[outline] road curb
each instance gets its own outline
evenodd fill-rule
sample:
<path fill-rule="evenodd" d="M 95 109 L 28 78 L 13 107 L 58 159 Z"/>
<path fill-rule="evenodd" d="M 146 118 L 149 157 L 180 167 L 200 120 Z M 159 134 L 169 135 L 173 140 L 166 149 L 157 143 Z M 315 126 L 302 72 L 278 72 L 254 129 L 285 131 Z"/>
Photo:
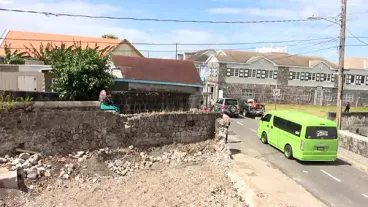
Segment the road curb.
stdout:
<path fill-rule="evenodd" d="M 338 158 L 339 158 L 350 164 L 356 168 L 357 168 L 365 172 L 366 173 L 368 173 L 368 165 L 365 165 L 346 156 L 339 154 L 338 153 Z"/>

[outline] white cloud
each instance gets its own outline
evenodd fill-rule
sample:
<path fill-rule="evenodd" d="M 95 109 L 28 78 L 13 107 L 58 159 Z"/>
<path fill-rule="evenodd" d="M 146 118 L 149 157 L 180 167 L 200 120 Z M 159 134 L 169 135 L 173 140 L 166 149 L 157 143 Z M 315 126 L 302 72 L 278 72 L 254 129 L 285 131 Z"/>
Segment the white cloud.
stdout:
<path fill-rule="evenodd" d="M 8 5 L 14 3 L 10 0 L 0 0 L 0 5 Z"/>
<path fill-rule="evenodd" d="M 40 15 L 22 13 L 6 12 L 0 12 L 0 16 L 1 22 L 0 27 L 0 31 L 4 31 L 6 29 L 28 31 L 53 33 L 77 35 L 90 36 L 101 36 L 102 34 L 109 33 L 115 34 L 121 38 L 126 38 L 138 42 L 150 41 L 151 39 L 150 35 L 144 31 L 139 30 L 132 28 L 125 28 L 113 21 L 109 21 L 96 19 L 90 19 L 66 17 L 59 17 Z M 55 2 L 36 0 L 20 0 L 7 5 L 7 8 L 21 9 L 62 13 L 97 15 L 109 15 L 120 12 L 127 13 L 129 10 L 115 6 L 101 3 L 94 4 L 83 1 L 72 1 L 68 0 Z"/>

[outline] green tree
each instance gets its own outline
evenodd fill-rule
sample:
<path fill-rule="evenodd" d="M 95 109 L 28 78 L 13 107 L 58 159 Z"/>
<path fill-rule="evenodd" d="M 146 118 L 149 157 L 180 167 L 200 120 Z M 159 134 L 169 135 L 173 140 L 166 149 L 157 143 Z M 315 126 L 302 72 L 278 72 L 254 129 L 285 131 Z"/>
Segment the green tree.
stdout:
<path fill-rule="evenodd" d="M 111 48 L 107 47 L 101 50 L 96 44 L 94 48 L 88 47 L 82 48 L 80 42 L 79 44 L 75 43 L 74 46 L 66 47 L 64 43 L 60 47 L 54 46 L 46 58 L 52 66 L 56 78 L 52 87 L 53 87 L 54 91 L 59 93 L 61 98 L 72 100 L 93 100 L 97 99 L 100 90 L 104 87 L 112 84 L 113 80 L 113 76 L 110 72 L 110 54 Z"/>
<path fill-rule="evenodd" d="M 11 46 L 12 45 L 8 45 L 6 43 L 4 47 L 5 53 L 5 55 L 4 60 L 5 64 L 19 64 L 17 65 L 25 64 L 25 59 L 28 57 L 27 52 L 19 52 L 18 50 L 14 50 L 12 53 Z"/>
<path fill-rule="evenodd" d="M 41 43 L 40 47 L 39 48 L 35 48 L 30 42 L 30 47 L 24 46 L 27 50 L 27 52 L 28 56 L 33 58 L 33 59 L 42 61 L 45 63 L 43 64 L 49 65 L 50 63 L 49 57 L 50 57 L 51 52 L 53 49 L 53 45 L 50 43 L 49 43 L 45 46 Z"/>
<path fill-rule="evenodd" d="M 112 34 L 104 34 L 103 36 L 102 34 L 102 38 L 111 39 L 118 39 L 118 37 Z"/>

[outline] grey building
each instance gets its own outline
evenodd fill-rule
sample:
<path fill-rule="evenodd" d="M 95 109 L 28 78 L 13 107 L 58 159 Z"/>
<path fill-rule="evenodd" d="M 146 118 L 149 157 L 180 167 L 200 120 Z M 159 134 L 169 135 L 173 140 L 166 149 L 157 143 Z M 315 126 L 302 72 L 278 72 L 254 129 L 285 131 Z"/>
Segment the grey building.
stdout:
<path fill-rule="evenodd" d="M 310 56 L 291 55 L 287 53 L 265 53 L 242 51 L 224 50 L 218 52 L 214 55 L 209 56 L 205 62 L 211 72 L 210 76 L 206 78 L 206 83 L 203 91 L 210 94 L 208 98 L 214 100 L 222 97 L 237 98 L 255 98 L 262 102 L 271 103 L 275 101 L 272 91 L 276 88 L 280 89 L 280 96 L 276 98 L 277 103 L 300 104 L 329 105 L 336 105 L 337 85 L 335 80 L 338 66 L 334 63 L 320 57 Z M 345 69 L 344 103 L 349 102 L 353 105 L 368 105 L 368 70 L 356 68 Z"/>

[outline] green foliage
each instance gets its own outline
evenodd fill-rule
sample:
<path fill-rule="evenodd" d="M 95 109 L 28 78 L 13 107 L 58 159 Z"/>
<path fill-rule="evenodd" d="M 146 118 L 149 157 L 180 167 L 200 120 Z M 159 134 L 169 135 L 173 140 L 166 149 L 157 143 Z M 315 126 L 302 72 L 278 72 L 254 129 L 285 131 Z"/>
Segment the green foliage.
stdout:
<path fill-rule="evenodd" d="M 50 44 L 43 46 L 41 43 L 40 48 L 35 48 L 32 44 L 31 47 L 26 47 L 28 51 L 29 56 L 32 56 L 34 59 L 44 61 L 45 64 L 52 66 L 53 70 L 52 72 L 56 77 L 52 87 L 54 91 L 60 94 L 60 98 L 71 100 L 93 100 L 97 98 L 100 90 L 106 86 L 110 85 L 113 80 L 113 76 L 111 75 L 109 66 L 110 60 L 110 52 L 113 47 L 107 47 L 100 50 L 97 44 L 93 47 L 88 46 L 86 47 L 82 47 L 80 42 L 74 42 L 74 44 L 69 46 L 63 43 L 59 46 Z"/>
<path fill-rule="evenodd" d="M 88 47 L 82 48 L 80 44 L 75 43 L 73 47 L 65 47 L 64 44 L 59 47 L 54 47 L 48 57 L 53 69 L 53 73 L 55 74 L 56 78 L 52 87 L 54 91 L 59 93 L 61 98 L 71 100 L 93 100 L 97 98 L 100 90 L 106 86 L 111 85 L 113 80 L 113 76 L 110 72 L 110 57 L 109 53 L 110 47 L 100 50 L 96 44 L 94 48 Z"/>
<path fill-rule="evenodd" d="M 45 48 L 44 46 L 41 42 L 40 48 L 35 48 L 30 42 L 30 47 L 24 46 L 27 49 L 28 53 L 27 51 L 28 56 L 32 57 L 33 59 L 42 61 L 45 63 L 43 64 L 49 65 L 50 63 L 50 62 L 49 58 L 52 50 L 53 50 L 53 46 L 49 43 L 48 43 Z"/>
<path fill-rule="evenodd" d="M 9 95 L 0 95 L 0 112 L 7 112 L 17 108 L 17 106 L 19 103 L 23 105 L 22 106 L 21 108 L 25 111 L 31 111 L 32 109 L 32 103 L 33 97 L 28 97 L 24 98 L 22 97 L 18 97 L 14 99 L 11 95 L 7 94 Z"/>
<path fill-rule="evenodd" d="M 118 39 L 118 37 L 112 34 L 104 34 L 103 36 L 102 34 L 102 38 L 111 39 Z"/>
<path fill-rule="evenodd" d="M 4 57 L 5 64 L 16 64 L 20 65 L 25 63 L 25 59 L 29 57 L 27 54 L 27 52 L 20 52 L 17 50 L 11 51 L 11 45 L 9 45 L 5 44 L 4 48 L 5 52 L 5 59 Z"/>

